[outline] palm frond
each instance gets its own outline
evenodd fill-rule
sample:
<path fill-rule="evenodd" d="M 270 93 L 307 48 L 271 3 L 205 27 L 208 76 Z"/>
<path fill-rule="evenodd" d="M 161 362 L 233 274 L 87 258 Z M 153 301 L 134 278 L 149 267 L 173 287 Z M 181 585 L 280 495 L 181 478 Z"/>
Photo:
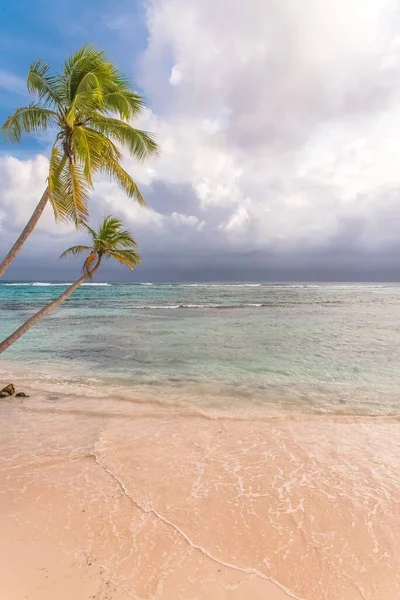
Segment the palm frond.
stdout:
<path fill-rule="evenodd" d="M 76 163 L 72 160 L 67 160 L 65 167 L 61 174 L 61 181 L 65 192 L 65 211 L 69 218 L 74 222 L 78 228 L 84 225 L 88 216 L 88 201 L 91 190 L 91 186 L 85 176 L 82 166 Z"/>
<path fill-rule="evenodd" d="M 124 94 L 120 92 L 116 91 L 106 95 L 105 100 L 105 110 L 110 110 L 117 113 L 121 117 L 119 118 L 128 119 L 130 115 L 130 106 Z"/>
<path fill-rule="evenodd" d="M 114 86 L 112 64 L 104 61 L 101 61 L 92 68 L 81 72 L 81 78 L 72 98 L 66 118 L 68 124 L 72 126 L 74 122 L 84 117 L 89 117 L 99 111 L 104 111 L 106 105 L 105 100 L 105 96 L 110 88 Z"/>
<path fill-rule="evenodd" d="M 83 171 L 86 178 L 88 182 L 92 185 L 92 158 L 96 161 L 96 156 L 91 150 L 89 143 L 87 134 L 84 127 L 76 127 L 73 132 L 73 147 L 74 153 L 79 159 L 83 167 Z"/>
<path fill-rule="evenodd" d="M 85 62 L 89 64 L 97 63 L 102 60 L 104 60 L 104 52 L 96 49 L 91 45 L 85 42 L 82 47 L 68 57 L 64 64 L 63 70 L 67 75 L 71 75 L 77 69 L 82 68 L 82 64 Z"/>
<path fill-rule="evenodd" d="M 131 83 L 128 77 L 127 77 L 110 61 L 104 56 L 104 69 L 107 69 L 108 75 L 108 80 L 107 84 L 104 88 L 104 92 L 110 93 L 116 91 L 131 91 Z"/>
<path fill-rule="evenodd" d="M 104 52 L 95 49 L 93 46 L 85 45 L 67 60 L 64 66 L 64 78 L 68 93 L 69 103 L 73 101 L 75 96 L 88 89 L 92 89 L 93 78 L 86 76 L 90 73 L 96 76 L 98 82 L 103 93 L 112 93 L 118 91 L 125 91 L 129 92 L 129 81 L 115 66 L 112 62 L 108 61 Z"/>
<path fill-rule="evenodd" d="M 11 115 L 7 118 L 2 127 L 2 130 L 7 138 L 15 142 L 19 142 L 23 133 L 39 133 L 46 130 L 50 126 L 55 124 L 57 120 L 57 113 L 51 110 L 43 108 L 37 104 L 33 103 L 27 106 L 19 108 Z"/>
<path fill-rule="evenodd" d="M 56 220 L 68 220 L 68 212 L 65 201 L 66 193 L 63 180 L 62 180 L 61 175 L 66 163 L 67 157 L 55 143 L 52 149 L 50 160 L 48 182 L 48 186 L 50 194 L 50 202 L 52 206 Z"/>
<path fill-rule="evenodd" d="M 86 222 L 83 226 L 86 231 L 91 235 L 93 240 L 95 240 L 97 235 L 96 231 L 91 228 Z"/>
<path fill-rule="evenodd" d="M 114 140 L 118 143 L 128 148 L 131 155 L 138 160 L 141 161 L 148 157 L 158 155 L 158 147 L 153 135 L 145 131 L 134 128 L 129 124 L 114 118 L 95 115 L 90 121 L 91 127 Z"/>
<path fill-rule="evenodd" d="M 116 91 L 128 94 L 132 93 L 129 89 L 129 82 L 118 70 L 111 62 L 107 61 L 103 53 L 101 59 L 96 61 L 90 65 L 94 68 L 88 68 L 80 81 L 76 90 L 75 95 L 89 90 L 95 87 L 101 90 L 104 96 Z"/>
<path fill-rule="evenodd" d="M 80 81 L 75 94 L 75 97 L 85 93 L 90 92 L 95 90 L 100 97 L 103 97 L 102 84 L 104 81 L 104 74 L 102 73 L 100 68 L 97 68 L 93 71 L 89 71 L 85 73 Z"/>
<path fill-rule="evenodd" d="M 131 270 L 135 270 L 133 269 L 140 264 L 141 260 L 139 253 L 133 250 L 125 249 L 119 250 L 113 250 L 109 252 L 106 256 L 113 259 L 122 264 L 126 266 Z"/>
<path fill-rule="evenodd" d="M 122 119 L 131 119 L 136 117 L 143 113 L 146 107 L 143 97 L 136 93 L 128 89 L 124 89 L 123 87 L 119 87 L 118 89 L 104 96 L 105 108 L 108 112 L 116 113 Z"/>
<path fill-rule="evenodd" d="M 95 172 L 101 171 L 104 165 L 109 158 L 118 161 L 122 159 L 122 155 L 119 149 L 110 139 L 98 132 L 90 128 L 83 126 L 75 126 L 72 136 L 72 146 L 74 154 L 86 168 L 85 173 L 89 181 Z"/>
<path fill-rule="evenodd" d="M 86 136 L 92 153 L 98 155 L 100 158 L 99 168 L 110 158 L 120 162 L 123 157 L 121 150 L 118 147 L 110 138 L 93 128 L 86 126 L 84 126 Z"/>
<path fill-rule="evenodd" d="M 92 252 L 93 248 L 90 246 L 81 245 L 77 245 L 69 248 L 62 253 L 59 258 L 63 258 L 69 256 L 75 256 L 79 255 L 83 253 Z"/>
<path fill-rule="evenodd" d="M 30 93 L 37 93 L 40 101 L 42 101 L 45 106 L 52 105 L 61 106 L 61 98 L 59 94 L 59 78 L 55 75 L 49 74 L 50 66 L 41 60 L 39 60 L 31 65 L 27 77 L 27 88 Z"/>
<path fill-rule="evenodd" d="M 109 175 L 110 178 L 116 180 L 124 192 L 131 198 L 135 198 L 141 206 L 146 206 L 146 203 L 137 185 L 132 178 L 115 159 L 109 157 L 104 163 L 101 171 Z"/>
<path fill-rule="evenodd" d="M 137 243 L 132 237 L 131 233 L 128 231 L 122 231 L 117 234 L 115 238 L 114 243 L 119 247 L 124 247 L 128 249 L 136 249 L 137 247 Z"/>
<path fill-rule="evenodd" d="M 103 51 L 96 50 L 93 46 L 86 44 L 75 53 L 68 58 L 64 65 L 64 79 L 66 90 L 66 92 L 69 102 L 72 102 L 75 96 L 78 87 L 82 79 L 87 72 L 95 70 L 101 63 L 105 61 L 105 55 Z"/>
<path fill-rule="evenodd" d="M 109 112 L 117 114 L 122 119 L 127 120 L 139 116 L 145 110 L 145 104 L 143 98 L 139 95 L 131 91 L 118 88 L 104 95 L 104 112 L 108 113 Z"/>
<path fill-rule="evenodd" d="M 94 88 L 90 90 L 76 94 L 65 116 L 65 120 L 68 126 L 72 128 L 81 121 L 86 119 L 90 115 L 95 113 L 103 106 L 102 93 L 100 89 Z"/>
<path fill-rule="evenodd" d="M 96 233 L 96 240 L 100 242 L 108 243 L 113 240 L 122 227 L 122 222 L 118 218 L 108 215 L 110 216 L 105 217 L 98 230 Z"/>

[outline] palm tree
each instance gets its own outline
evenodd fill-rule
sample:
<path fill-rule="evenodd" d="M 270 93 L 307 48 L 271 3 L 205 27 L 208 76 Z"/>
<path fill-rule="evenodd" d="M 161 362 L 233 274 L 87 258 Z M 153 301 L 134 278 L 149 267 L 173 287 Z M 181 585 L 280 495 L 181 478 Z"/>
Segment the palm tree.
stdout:
<path fill-rule="evenodd" d="M 88 216 L 88 197 L 93 185 L 93 176 L 98 173 L 104 173 L 116 181 L 128 196 L 135 198 L 141 205 L 145 202 L 136 184 L 121 165 L 122 153 L 119 146 L 125 147 L 133 157 L 140 161 L 149 156 L 157 154 L 157 145 L 151 134 L 134 128 L 127 122 L 139 115 L 144 109 L 145 105 L 142 97 L 130 89 L 129 82 L 106 57 L 103 53 L 86 44 L 65 62 L 61 73 L 50 72 L 50 67 L 41 60 L 31 65 L 27 79 L 28 92 L 37 95 L 37 101 L 15 111 L 5 122 L 2 127 L 3 132 L 9 140 L 19 142 L 23 134 L 40 133 L 49 129 L 55 129 L 55 141 L 52 147 L 47 186 L 28 223 L 0 266 L 0 277 L 6 271 L 35 227 L 47 203 L 51 202 L 56 220 L 63 219 L 72 220 L 77 227 L 85 224 Z"/>
<path fill-rule="evenodd" d="M 85 224 L 85 227 L 92 238 L 92 244 L 74 246 L 65 251 L 60 258 L 70 255 L 76 255 L 88 253 L 83 265 L 82 276 L 77 280 L 62 294 L 55 300 L 32 316 L 20 327 L 0 344 L 0 354 L 5 350 L 42 319 L 62 304 L 83 283 L 91 279 L 98 269 L 103 259 L 111 258 L 133 270 L 140 262 L 140 256 L 136 250 L 137 246 L 129 231 L 123 230 L 121 221 L 109 215 L 104 220 L 96 232 Z"/>

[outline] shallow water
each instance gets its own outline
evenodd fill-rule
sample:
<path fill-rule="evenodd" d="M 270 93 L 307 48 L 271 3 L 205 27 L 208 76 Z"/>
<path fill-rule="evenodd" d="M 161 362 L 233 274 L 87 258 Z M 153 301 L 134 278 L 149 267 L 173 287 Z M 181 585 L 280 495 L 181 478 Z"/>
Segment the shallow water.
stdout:
<path fill-rule="evenodd" d="M 245 402 L 257 405 L 268 403 L 299 406 L 312 411 L 388 414 L 398 413 L 400 394 L 400 286 L 393 284 L 205 284 L 145 284 L 90 284 L 83 287 L 53 315 L 42 322 L 3 355 L 6 360 L 42 365 L 39 370 L 64 366 L 67 372 L 93 377 L 105 383 L 131 387 L 145 385 L 154 387 L 157 393 L 190 396 L 197 402 Z M 67 284 L 36 283 L 28 284 L 0 284 L 0 336 L 5 336 L 32 314 L 62 292 Z"/>

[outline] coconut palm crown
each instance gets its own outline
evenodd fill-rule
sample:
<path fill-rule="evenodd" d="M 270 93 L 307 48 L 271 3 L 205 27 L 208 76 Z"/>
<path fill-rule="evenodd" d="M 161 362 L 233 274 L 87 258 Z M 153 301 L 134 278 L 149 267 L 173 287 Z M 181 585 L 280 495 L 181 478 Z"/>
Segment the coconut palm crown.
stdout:
<path fill-rule="evenodd" d="M 99 173 L 105 174 L 117 182 L 127 195 L 144 204 L 144 200 L 135 182 L 122 166 L 122 148 L 139 161 L 157 153 L 157 145 L 151 134 L 135 128 L 128 122 L 142 113 L 145 107 L 143 98 L 131 89 L 128 79 L 106 58 L 105 53 L 86 44 L 66 61 L 60 73 L 51 71 L 50 66 L 40 60 L 31 65 L 27 79 L 27 90 L 36 97 L 36 101 L 15 111 L 3 124 L 2 131 L 9 140 L 19 142 L 24 134 L 38 134 L 54 129 L 55 140 L 51 150 L 47 187 L 29 222 L 0 267 L 0 276 L 7 269 L 34 228 L 48 201 L 52 204 L 56 219 L 72 220 L 77 226 L 83 225 L 88 219 L 88 200 L 93 184 L 93 177 Z"/>
<path fill-rule="evenodd" d="M 109 215 L 104 220 L 96 232 L 88 226 L 85 227 L 93 239 L 91 245 L 79 245 L 73 246 L 66 250 L 60 257 L 73 256 L 87 253 L 88 255 L 84 262 L 83 269 L 83 275 L 91 278 L 103 259 L 107 259 L 111 258 L 133 270 L 140 262 L 140 256 L 137 250 L 137 245 L 129 231 L 122 229 L 122 222 L 118 219 Z"/>

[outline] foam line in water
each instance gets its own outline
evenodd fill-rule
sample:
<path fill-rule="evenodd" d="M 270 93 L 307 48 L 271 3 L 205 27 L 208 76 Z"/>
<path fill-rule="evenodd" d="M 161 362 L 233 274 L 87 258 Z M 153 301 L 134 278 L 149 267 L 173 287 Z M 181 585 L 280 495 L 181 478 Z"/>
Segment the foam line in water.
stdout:
<path fill-rule="evenodd" d="M 57 287 L 68 286 L 72 285 L 72 282 L 30 282 L 26 283 L 6 283 L 1 285 L 10 286 L 15 286 L 36 287 Z M 83 286 L 111 286 L 111 283 L 103 283 L 86 283 L 80 284 Z"/>
<path fill-rule="evenodd" d="M 38 287 L 57 286 L 69 286 L 73 284 L 69 282 L 65 283 L 55 283 L 37 282 L 33 282 L 31 285 L 34 287 Z"/>
<path fill-rule="evenodd" d="M 194 283 L 192 284 L 177 284 L 177 287 L 193 287 L 216 288 L 233 288 L 254 287 L 259 287 L 262 285 L 259 283 L 233 284 L 212 284 L 198 283 Z"/>
<path fill-rule="evenodd" d="M 34 287 L 38 287 L 57 286 L 68 286 L 73 284 L 71 282 L 61 283 L 39 282 L 30 282 L 28 283 L 6 283 L 2 285 L 9 286 L 15 286 Z"/>
<path fill-rule="evenodd" d="M 223 304 L 212 303 L 204 304 L 195 304 L 190 303 L 186 304 L 162 305 L 140 305 L 129 307 L 133 310 L 148 310 L 152 309 L 159 310 L 192 309 L 237 309 L 241 308 L 252 307 L 257 308 L 270 306 L 270 304 L 254 303 Z"/>

